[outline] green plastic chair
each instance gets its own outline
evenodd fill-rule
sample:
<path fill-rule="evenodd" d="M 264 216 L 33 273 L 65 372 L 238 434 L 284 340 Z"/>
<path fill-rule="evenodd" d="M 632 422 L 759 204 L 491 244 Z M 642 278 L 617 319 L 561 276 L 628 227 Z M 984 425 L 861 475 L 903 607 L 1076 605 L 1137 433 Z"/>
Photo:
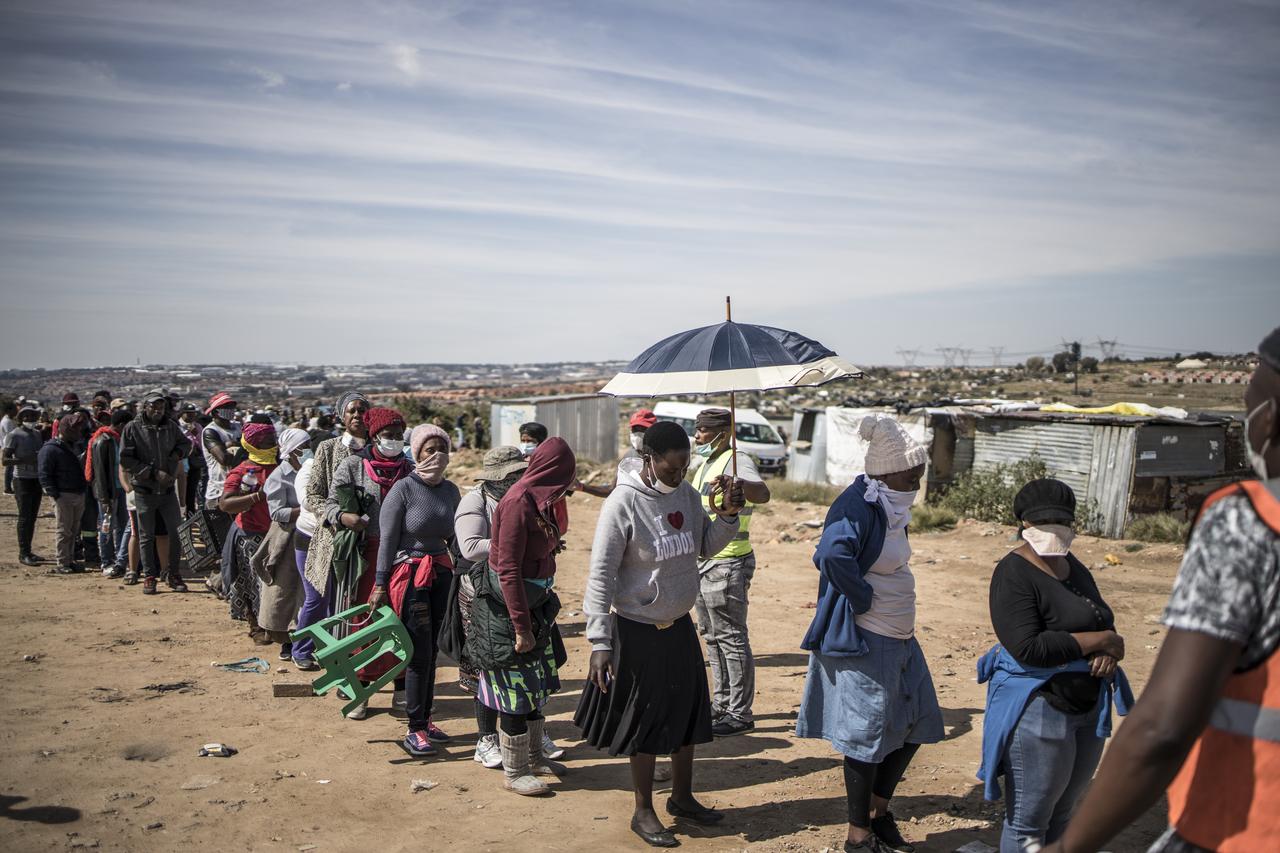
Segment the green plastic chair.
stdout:
<path fill-rule="evenodd" d="M 330 629 L 370 612 L 369 604 L 361 604 L 291 633 L 293 643 L 308 637 L 314 642 L 313 656 L 325 672 L 311 684 L 316 695 L 323 695 L 336 687 L 350 702 L 340 709 L 344 717 L 404 671 L 413 652 L 413 643 L 406 628 L 390 607 L 382 605 L 367 624 L 342 638 L 335 637 Z M 399 660 L 391 670 L 369 685 L 361 685 L 357 671 L 388 652 Z"/>

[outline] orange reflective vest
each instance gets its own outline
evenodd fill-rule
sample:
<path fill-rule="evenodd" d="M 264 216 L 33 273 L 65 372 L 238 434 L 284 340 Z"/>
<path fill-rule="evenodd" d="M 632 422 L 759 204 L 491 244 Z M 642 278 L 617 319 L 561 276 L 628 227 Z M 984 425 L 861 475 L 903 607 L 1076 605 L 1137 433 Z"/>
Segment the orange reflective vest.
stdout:
<path fill-rule="evenodd" d="M 1170 822 L 1182 838 L 1204 848 L 1225 853 L 1252 853 L 1275 848 L 1280 842 L 1280 654 L 1272 653 L 1267 659 L 1247 671 L 1231 674 L 1209 721 L 1168 790 Z M 1226 496 L 1245 494 L 1263 523 L 1280 536 L 1280 501 L 1259 480 L 1232 484 L 1210 495 L 1201 511 Z"/>

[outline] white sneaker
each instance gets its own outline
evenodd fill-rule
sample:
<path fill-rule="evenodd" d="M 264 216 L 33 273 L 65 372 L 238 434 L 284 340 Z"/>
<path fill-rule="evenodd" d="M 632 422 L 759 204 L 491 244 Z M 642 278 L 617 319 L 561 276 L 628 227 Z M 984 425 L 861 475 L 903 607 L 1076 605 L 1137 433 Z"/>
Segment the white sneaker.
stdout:
<path fill-rule="evenodd" d="M 367 716 L 368 710 L 368 706 L 367 702 L 363 702 L 358 705 L 347 715 L 347 719 L 352 720 L 364 720 Z"/>
<path fill-rule="evenodd" d="M 564 756 L 565 750 L 554 743 L 548 734 L 544 730 L 543 739 L 542 753 L 544 757 L 555 760 L 559 759 Z"/>
<path fill-rule="evenodd" d="M 502 767 L 502 757 L 498 734 L 482 735 L 477 742 L 473 760 L 488 769 L 494 769 Z"/>

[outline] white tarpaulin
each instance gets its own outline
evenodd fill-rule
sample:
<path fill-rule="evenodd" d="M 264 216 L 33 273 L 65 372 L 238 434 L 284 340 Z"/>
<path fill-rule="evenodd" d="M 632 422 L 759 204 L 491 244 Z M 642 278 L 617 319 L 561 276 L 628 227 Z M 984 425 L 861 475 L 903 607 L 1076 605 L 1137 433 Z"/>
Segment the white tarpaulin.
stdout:
<path fill-rule="evenodd" d="M 873 413 L 894 414 L 883 409 L 828 407 L 826 411 L 826 473 L 829 484 L 842 488 L 846 487 L 862 472 L 867 449 L 867 444 L 859 435 L 859 425 L 865 416 Z M 927 416 L 923 414 L 893 415 L 912 438 L 927 448 L 931 447 L 932 431 L 927 424 Z"/>

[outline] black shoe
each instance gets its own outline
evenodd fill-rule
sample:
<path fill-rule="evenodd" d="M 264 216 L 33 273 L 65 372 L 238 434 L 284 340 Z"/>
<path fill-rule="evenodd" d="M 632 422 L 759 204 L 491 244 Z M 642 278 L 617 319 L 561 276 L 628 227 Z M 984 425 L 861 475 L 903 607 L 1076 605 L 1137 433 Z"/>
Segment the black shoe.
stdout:
<path fill-rule="evenodd" d="M 700 825 L 707 826 L 718 824 L 724 820 L 724 813 L 705 807 L 700 807 L 696 809 L 686 809 L 676 804 L 670 797 L 666 803 L 666 809 L 673 817 L 689 819 Z"/>
<path fill-rule="evenodd" d="M 640 828 L 638 821 L 633 816 L 630 826 L 631 830 L 650 846 L 665 848 L 678 847 L 680 843 L 669 830 L 665 828 L 658 832 L 647 832 Z"/>
<path fill-rule="evenodd" d="M 126 571 L 124 567 L 118 566 L 114 566 L 104 573 L 104 577 L 110 579 L 118 579 L 123 577 Z"/>
<path fill-rule="evenodd" d="M 46 558 L 33 552 L 29 556 L 38 563 L 48 562 L 47 558 Z"/>
<path fill-rule="evenodd" d="M 876 836 L 873 832 L 866 837 L 863 841 L 856 845 L 852 844 L 846 840 L 843 849 L 845 853 L 891 853 Z"/>
<path fill-rule="evenodd" d="M 168 587 L 174 592 L 181 593 L 185 593 L 189 591 L 188 587 L 183 580 L 180 574 L 175 572 L 169 574 L 166 580 Z"/>
<path fill-rule="evenodd" d="M 49 574 L 69 575 L 77 573 L 77 569 L 72 565 L 66 566 L 57 566 L 49 569 Z"/>
<path fill-rule="evenodd" d="M 292 642 L 286 642 L 281 645 L 279 656 L 279 660 L 284 661 L 290 661 L 292 658 Z"/>
<path fill-rule="evenodd" d="M 27 566 L 39 566 L 41 561 L 32 555 L 28 554 L 20 557 L 20 563 Z"/>
<path fill-rule="evenodd" d="M 73 563 L 70 567 L 73 573 L 84 573 L 86 570 L 85 565 L 81 563 Z"/>
<path fill-rule="evenodd" d="M 726 737 L 740 735 L 754 731 L 755 727 L 753 721 L 740 721 L 728 716 L 727 716 L 712 725 L 712 732 L 715 737 Z"/>
<path fill-rule="evenodd" d="M 915 847 L 904 839 L 897 827 L 896 822 L 892 813 L 888 812 L 884 815 L 870 819 L 870 828 L 872 832 L 886 849 L 898 853 L 914 853 Z"/>

